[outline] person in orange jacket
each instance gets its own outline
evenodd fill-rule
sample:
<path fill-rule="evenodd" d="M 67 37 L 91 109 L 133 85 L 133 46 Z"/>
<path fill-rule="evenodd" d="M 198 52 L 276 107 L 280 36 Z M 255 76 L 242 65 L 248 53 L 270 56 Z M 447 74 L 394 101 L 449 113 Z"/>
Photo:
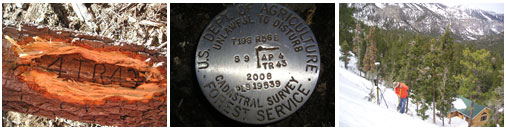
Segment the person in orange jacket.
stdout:
<path fill-rule="evenodd" d="M 400 102 L 398 107 L 396 108 L 400 109 L 400 112 L 401 114 L 405 112 L 406 102 L 407 104 L 408 90 L 409 88 L 406 84 L 397 82 L 393 82 L 394 90 L 396 94 L 400 99 Z"/>

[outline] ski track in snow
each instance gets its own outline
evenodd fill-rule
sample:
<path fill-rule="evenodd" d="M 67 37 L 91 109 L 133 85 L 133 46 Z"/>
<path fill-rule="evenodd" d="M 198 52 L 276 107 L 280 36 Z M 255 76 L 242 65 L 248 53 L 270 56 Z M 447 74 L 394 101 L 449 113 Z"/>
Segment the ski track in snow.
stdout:
<path fill-rule="evenodd" d="M 399 102 L 399 101 L 392 88 L 387 88 L 380 84 L 379 86 L 382 91 L 384 91 L 383 95 L 389 108 L 386 107 L 383 99 L 381 99 L 381 105 L 378 105 L 372 102 L 367 101 L 368 94 L 372 89 L 376 92 L 375 88 L 371 82 L 357 75 L 358 72 L 355 66 L 357 59 L 352 56 L 348 65 L 348 71 L 344 67 L 344 63 L 339 59 L 339 108 L 339 126 L 344 127 L 369 127 L 373 126 L 388 127 L 403 127 L 407 126 L 411 127 L 435 127 L 442 126 L 442 121 L 436 116 L 436 125 L 432 121 L 433 116 L 431 107 L 425 113 L 430 117 L 423 121 L 420 117 L 416 116 L 416 106 L 410 100 L 409 105 L 409 110 L 407 113 L 401 114 L 395 110 Z M 448 125 L 448 119 L 445 117 L 445 127 L 467 127 L 467 122 L 455 116 L 452 120 L 452 124 Z M 353 72 L 349 70 L 356 70 Z"/>

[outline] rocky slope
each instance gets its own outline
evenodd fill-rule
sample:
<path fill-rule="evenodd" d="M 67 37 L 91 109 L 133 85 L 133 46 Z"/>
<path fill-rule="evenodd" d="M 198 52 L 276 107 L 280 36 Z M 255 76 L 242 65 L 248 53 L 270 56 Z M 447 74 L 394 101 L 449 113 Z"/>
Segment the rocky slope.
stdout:
<path fill-rule="evenodd" d="M 487 39 L 488 36 L 500 34 L 505 31 L 503 30 L 504 22 L 504 14 L 497 13 L 478 9 L 472 9 L 461 6 L 449 7 L 445 5 L 436 3 L 396 3 L 392 4 L 382 3 L 368 3 L 349 4 L 348 5 L 355 8 L 355 12 L 352 16 L 370 26 L 377 26 L 384 29 L 398 29 L 418 32 L 433 35 L 440 35 L 444 33 L 446 27 L 449 27 L 456 36 L 457 40 L 471 41 Z"/>

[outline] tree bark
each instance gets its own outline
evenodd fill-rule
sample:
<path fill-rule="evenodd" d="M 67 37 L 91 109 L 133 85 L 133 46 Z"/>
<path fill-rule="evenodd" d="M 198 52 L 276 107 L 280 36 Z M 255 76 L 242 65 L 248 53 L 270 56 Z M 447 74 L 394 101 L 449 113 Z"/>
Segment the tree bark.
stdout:
<path fill-rule="evenodd" d="M 405 112 L 407 113 L 409 109 L 408 110 L 409 106 L 408 108 L 409 104 L 409 97 L 410 93 L 409 92 L 411 91 L 408 90 L 408 96 L 405 98 L 407 98 L 406 101 L 406 105 Z"/>
<path fill-rule="evenodd" d="M 447 76 L 446 76 L 448 71 L 447 67 L 444 68 L 443 77 L 443 85 L 441 90 L 441 94 L 442 98 L 441 97 L 442 104 L 441 102 L 442 110 L 446 109 L 443 107 L 446 105 L 445 102 L 445 91 Z M 442 124 L 444 127 L 444 116 L 442 116 Z"/>
<path fill-rule="evenodd" d="M 407 93 L 408 91 L 408 96 L 405 98 L 407 98 L 405 111 L 408 112 L 409 108 L 408 105 L 409 107 L 409 97 L 411 93 L 412 92 L 410 92 L 413 86 L 411 85 L 413 85 L 412 81 L 412 77 L 410 73 L 409 75 L 409 79 L 408 77 L 409 81 L 409 82 L 411 86 L 411 88 L 408 88 L 408 89 Z"/>
<path fill-rule="evenodd" d="M 432 106 L 433 114 L 433 122 L 435 125 L 435 115 L 436 117 L 435 110 L 435 90 L 433 90 L 433 103 L 432 101 L 433 108 Z"/>
<path fill-rule="evenodd" d="M 451 124 L 451 116 L 449 119 L 449 124 Z"/>
<path fill-rule="evenodd" d="M 51 118 L 56 117 L 103 125 L 120 126 L 167 126 L 166 77 L 166 57 L 158 55 L 156 50 L 150 50 L 141 46 L 126 44 L 122 46 L 114 46 L 112 39 L 78 33 L 71 31 L 54 29 L 47 27 L 39 27 L 31 25 L 22 25 L 21 29 L 11 25 L 4 25 L 2 40 L 2 70 L 2 111 L 13 111 Z M 66 47 L 72 47 L 71 50 L 90 53 L 79 53 L 57 52 Z M 158 62 L 163 62 L 162 66 L 142 70 L 141 66 L 146 67 Z M 131 60 L 128 64 L 124 62 L 110 63 L 107 58 L 124 61 Z M 33 55 L 27 50 L 39 50 L 38 53 L 44 56 Z M 93 53 L 101 56 L 95 59 L 87 57 Z M 150 58 L 150 62 L 132 62 L 146 59 Z M 54 48 L 50 47 L 61 43 L 66 45 Z M 46 42 L 40 39 L 51 39 Z M 142 74 L 150 74 L 149 77 Z M 6 38 L 10 37 L 13 41 Z"/>
<path fill-rule="evenodd" d="M 362 76 L 362 73 L 360 71 L 361 71 L 361 67 L 360 64 L 361 60 L 360 55 L 361 57 L 360 45 L 361 41 L 359 33 L 360 34 L 362 30 L 363 29 L 361 29 L 359 24 L 356 24 L 355 33 L 355 35 L 353 39 L 354 43 L 358 44 L 357 45 L 357 60 L 358 58 L 357 67 L 358 71 L 359 69 L 359 76 Z"/>
<path fill-rule="evenodd" d="M 444 126 L 444 115 L 442 114 L 441 113 L 442 117 L 441 115 L 442 123 L 443 128 Z"/>
<path fill-rule="evenodd" d="M 473 112 L 474 102 L 472 98 L 472 95 L 471 97 L 471 102 L 470 113 L 468 123 L 468 127 L 471 127 L 472 123 L 472 118 Z"/>
<path fill-rule="evenodd" d="M 419 103 L 417 101 L 416 106 L 416 110 L 418 113 L 419 107 Z"/>

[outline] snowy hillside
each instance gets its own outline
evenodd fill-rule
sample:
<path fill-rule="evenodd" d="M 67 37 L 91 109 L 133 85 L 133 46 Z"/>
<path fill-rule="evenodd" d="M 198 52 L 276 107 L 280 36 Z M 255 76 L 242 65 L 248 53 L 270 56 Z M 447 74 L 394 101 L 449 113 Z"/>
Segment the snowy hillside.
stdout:
<path fill-rule="evenodd" d="M 381 100 L 381 106 L 367 100 L 367 98 L 371 89 L 375 91 L 375 88 L 371 82 L 357 75 L 358 72 L 354 65 L 357 59 L 352 56 L 350 59 L 349 70 L 344 69 L 344 62 L 339 60 L 339 91 L 339 126 L 343 127 L 358 126 L 374 126 L 399 127 L 404 126 L 415 127 L 419 126 L 424 127 L 433 127 L 442 126 L 442 121 L 436 116 L 436 124 L 432 124 L 432 111 L 427 111 L 426 114 L 430 117 L 424 121 L 420 117 L 416 116 L 416 111 L 415 113 L 416 106 L 409 101 L 409 110 L 407 113 L 401 114 L 395 110 L 399 102 L 392 88 L 386 88 L 382 85 L 380 85 L 380 89 L 384 92 L 384 97 L 386 101 L 386 106 L 383 100 Z M 458 126 L 467 127 L 467 122 L 459 118 L 455 117 L 452 120 L 452 124 L 448 124 L 448 119 L 445 119 L 445 127 L 453 127 Z"/>

